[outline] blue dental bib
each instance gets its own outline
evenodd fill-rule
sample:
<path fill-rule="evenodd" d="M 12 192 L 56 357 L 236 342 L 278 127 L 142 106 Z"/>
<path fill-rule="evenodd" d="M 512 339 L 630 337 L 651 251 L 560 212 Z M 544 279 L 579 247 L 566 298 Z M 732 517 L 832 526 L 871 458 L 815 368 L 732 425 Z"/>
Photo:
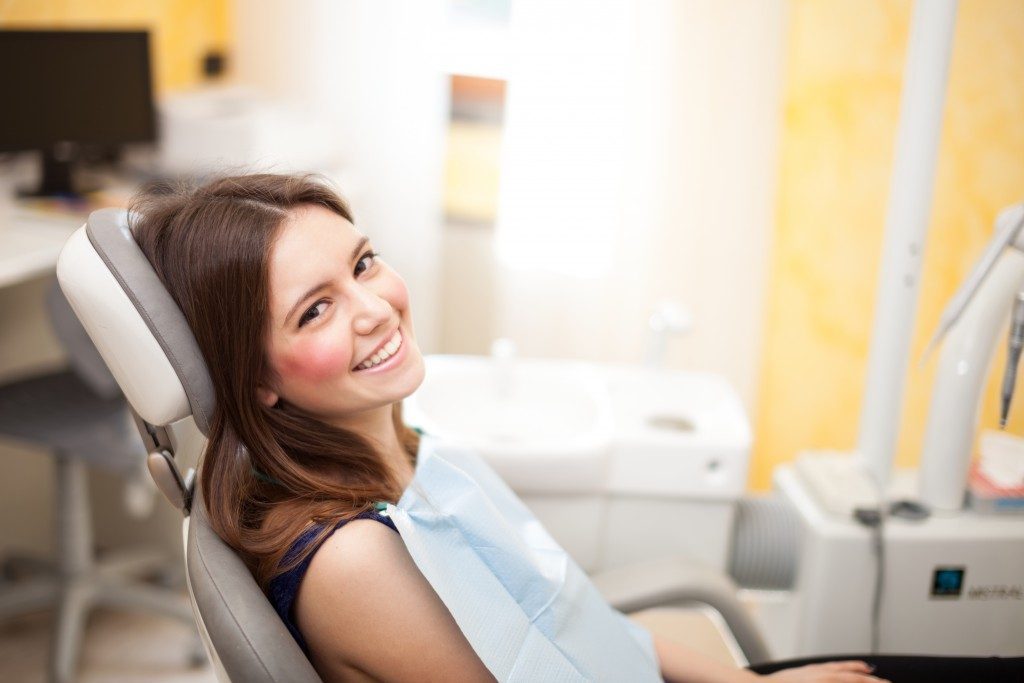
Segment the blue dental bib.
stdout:
<path fill-rule="evenodd" d="M 445 604 L 480 659 L 499 681 L 662 681 L 650 633 L 611 607 L 583 572 L 500 477 L 473 450 L 442 443 L 438 437 L 422 435 L 415 476 L 397 503 L 386 507 L 416 565 Z"/>

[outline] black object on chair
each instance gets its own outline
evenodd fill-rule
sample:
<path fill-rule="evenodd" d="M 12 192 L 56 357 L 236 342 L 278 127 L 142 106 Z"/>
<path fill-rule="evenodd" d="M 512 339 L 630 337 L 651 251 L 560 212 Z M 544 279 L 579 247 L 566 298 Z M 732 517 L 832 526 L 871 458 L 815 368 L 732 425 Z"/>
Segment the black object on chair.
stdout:
<path fill-rule="evenodd" d="M 55 282 L 47 293 L 47 306 L 51 323 L 70 360 L 71 368 L 15 381 L 0 387 L 0 437 L 9 438 L 51 451 L 55 459 L 56 574 L 43 575 L 20 581 L 0 593 L 0 620 L 54 605 L 57 609 L 49 667 L 50 681 L 73 681 L 88 611 L 99 606 L 134 609 L 163 614 L 195 626 L 189 602 L 180 591 L 132 579 L 133 575 L 177 565 L 163 552 L 148 550 L 127 553 L 99 561 L 94 555 L 87 475 L 90 466 L 130 477 L 139 476 L 147 453 L 119 388 Z M 198 638 L 190 655 L 195 663 L 205 660 Z"/>

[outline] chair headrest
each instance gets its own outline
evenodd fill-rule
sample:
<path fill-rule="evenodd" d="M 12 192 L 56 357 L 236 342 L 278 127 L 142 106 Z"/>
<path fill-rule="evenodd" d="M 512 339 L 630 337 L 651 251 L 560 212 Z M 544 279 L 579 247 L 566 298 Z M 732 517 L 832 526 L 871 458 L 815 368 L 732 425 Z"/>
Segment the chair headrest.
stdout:
<path fill-rule="evenodd" d="M 62 290 L 135 412 L 150 425 L 162 427 L 191 415 L 200 431 L 207 436 L 215 404 L 213 385 L 197 343 L 181 311 L 138 246 L 129 228 L 127 211 L 123 209 L 102 209 L 91 214 L 86 224 L 71 236 L 62 250 L 57 264 L 57 276 Z"/>

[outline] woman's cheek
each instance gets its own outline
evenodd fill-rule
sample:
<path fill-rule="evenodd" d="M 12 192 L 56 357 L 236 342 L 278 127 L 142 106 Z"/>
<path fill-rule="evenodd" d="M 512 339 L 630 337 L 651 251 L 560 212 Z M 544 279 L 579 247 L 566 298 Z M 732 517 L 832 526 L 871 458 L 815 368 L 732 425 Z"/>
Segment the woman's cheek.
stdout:
<path fill-rule="evenodd" d="M 349 369 L 348 364 L 351 354 L 350 350 L 339 346 L 335 340 L 330 341 L 308 338 L 300 341 L 291 348 L 281 364 L 281 372 L 302 382 L 313 382 L 329 380 L 341 373 L 347 373 Z"/>

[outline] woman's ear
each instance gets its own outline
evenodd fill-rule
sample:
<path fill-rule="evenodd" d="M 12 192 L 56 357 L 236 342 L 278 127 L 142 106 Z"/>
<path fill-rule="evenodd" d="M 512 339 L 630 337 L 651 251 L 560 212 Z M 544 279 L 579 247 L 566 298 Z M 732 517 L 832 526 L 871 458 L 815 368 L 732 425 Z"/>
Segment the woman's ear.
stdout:
<path fill-rule="evenodd" d="M 263 385 L 259 385 L 257 388 L 257 396 L 259 401 L 264 405 L 268 407 L 273 407 L 279 402 L 279 395 Z"/>

